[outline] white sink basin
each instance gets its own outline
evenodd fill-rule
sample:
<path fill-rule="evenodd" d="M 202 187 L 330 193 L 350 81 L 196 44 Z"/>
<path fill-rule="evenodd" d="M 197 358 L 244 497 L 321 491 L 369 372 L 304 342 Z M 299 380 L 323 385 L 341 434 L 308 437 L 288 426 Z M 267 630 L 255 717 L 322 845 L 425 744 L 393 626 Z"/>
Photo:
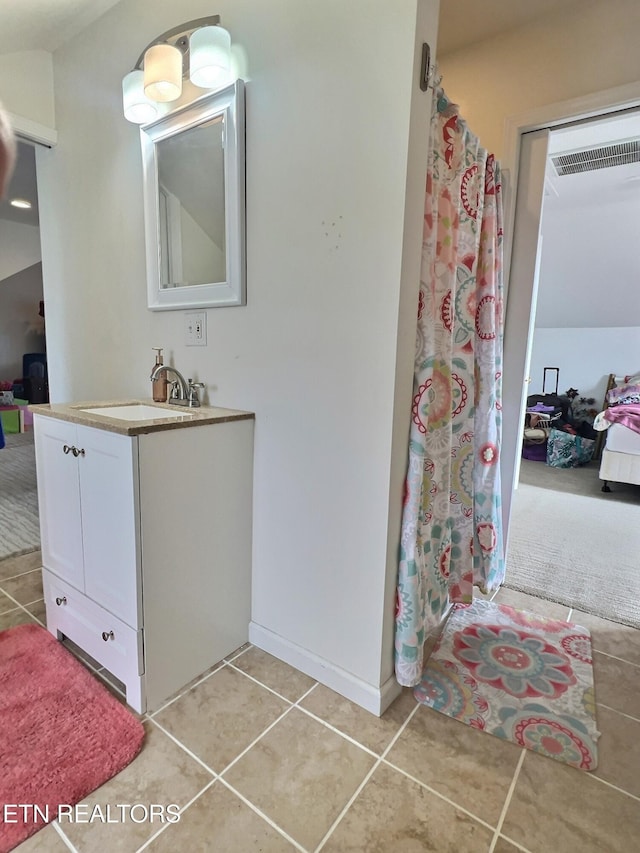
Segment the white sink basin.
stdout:
<path fill-rule="evenodd" d="M 130 421 L 164 420 L 168 419 L 177 420 L 191 419 L 193 414 L 179 409 L 176 411 L 166 408 L 160 408 L 142 404 L 132 404 L 130 405 L 104 406 L 92 408 L 83 408 L 79 410 L 86 413 L 102 415 L 111 418 Z"/>

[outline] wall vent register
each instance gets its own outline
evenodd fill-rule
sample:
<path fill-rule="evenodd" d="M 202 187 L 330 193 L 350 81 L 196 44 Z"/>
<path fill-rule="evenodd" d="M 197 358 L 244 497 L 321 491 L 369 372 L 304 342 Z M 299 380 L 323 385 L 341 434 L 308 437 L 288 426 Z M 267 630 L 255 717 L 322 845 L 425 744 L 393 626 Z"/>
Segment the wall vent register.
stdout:
<path fill-rule="evenodd" d="M 614 143 L 609 145 L 589 148 L 550 156 L 558 176 L 562 176 L 640 162 L 640 140 L 635 139 Z"/>

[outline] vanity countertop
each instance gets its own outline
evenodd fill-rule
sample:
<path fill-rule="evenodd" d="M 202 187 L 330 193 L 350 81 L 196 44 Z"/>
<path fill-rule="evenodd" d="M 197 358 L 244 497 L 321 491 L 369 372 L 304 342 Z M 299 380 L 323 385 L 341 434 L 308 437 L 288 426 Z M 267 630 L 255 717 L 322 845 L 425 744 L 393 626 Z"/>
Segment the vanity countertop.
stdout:
<path fill-rule="evenodd" d="M 29 409 L 33 413 L 125 435 L 132 436 L 154 432 L 255 418 L 255 413 L 238 410 L 207 406 L 191 408 L 153 402 L 148 399 L 118 400 L 29 405 Z M 167 418 L 152 418 L 136 420 L 109 417 L 107 407 L 135 406 L 139 405 L 167 411 Z M 105 413 L 86 412 L 82 410 L 100 408 L 105 406 Z"/>

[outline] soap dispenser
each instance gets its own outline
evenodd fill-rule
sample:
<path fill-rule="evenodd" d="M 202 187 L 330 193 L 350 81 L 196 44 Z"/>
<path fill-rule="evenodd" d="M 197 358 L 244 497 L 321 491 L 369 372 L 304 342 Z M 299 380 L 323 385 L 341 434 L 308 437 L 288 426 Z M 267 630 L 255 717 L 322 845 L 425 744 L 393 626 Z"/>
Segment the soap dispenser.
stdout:
<path fill-rule="evenodd" d="M 167 378 L 166 371 L 161 371 L 163 372 L 152 381 L 152 397 L 155 402 L 166 402 L 167 398 Z M 163 360 L 162 347 L 152 347 L 156 352 L 156 358 L 154 367 L 154 371 L 159 366 L 163 365 Z"/>

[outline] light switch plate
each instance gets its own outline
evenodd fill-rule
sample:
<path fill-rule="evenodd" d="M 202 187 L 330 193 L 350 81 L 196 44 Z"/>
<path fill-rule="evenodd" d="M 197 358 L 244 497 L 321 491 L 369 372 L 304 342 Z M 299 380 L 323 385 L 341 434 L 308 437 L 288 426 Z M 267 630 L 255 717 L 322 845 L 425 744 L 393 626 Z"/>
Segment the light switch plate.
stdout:
<path fill-rule="evenodd" d="M 207 346 L 206 312 L 202 311 L 197 312 L 189 312 L 185 313 L 185 344 L 188 346 Z"/>

